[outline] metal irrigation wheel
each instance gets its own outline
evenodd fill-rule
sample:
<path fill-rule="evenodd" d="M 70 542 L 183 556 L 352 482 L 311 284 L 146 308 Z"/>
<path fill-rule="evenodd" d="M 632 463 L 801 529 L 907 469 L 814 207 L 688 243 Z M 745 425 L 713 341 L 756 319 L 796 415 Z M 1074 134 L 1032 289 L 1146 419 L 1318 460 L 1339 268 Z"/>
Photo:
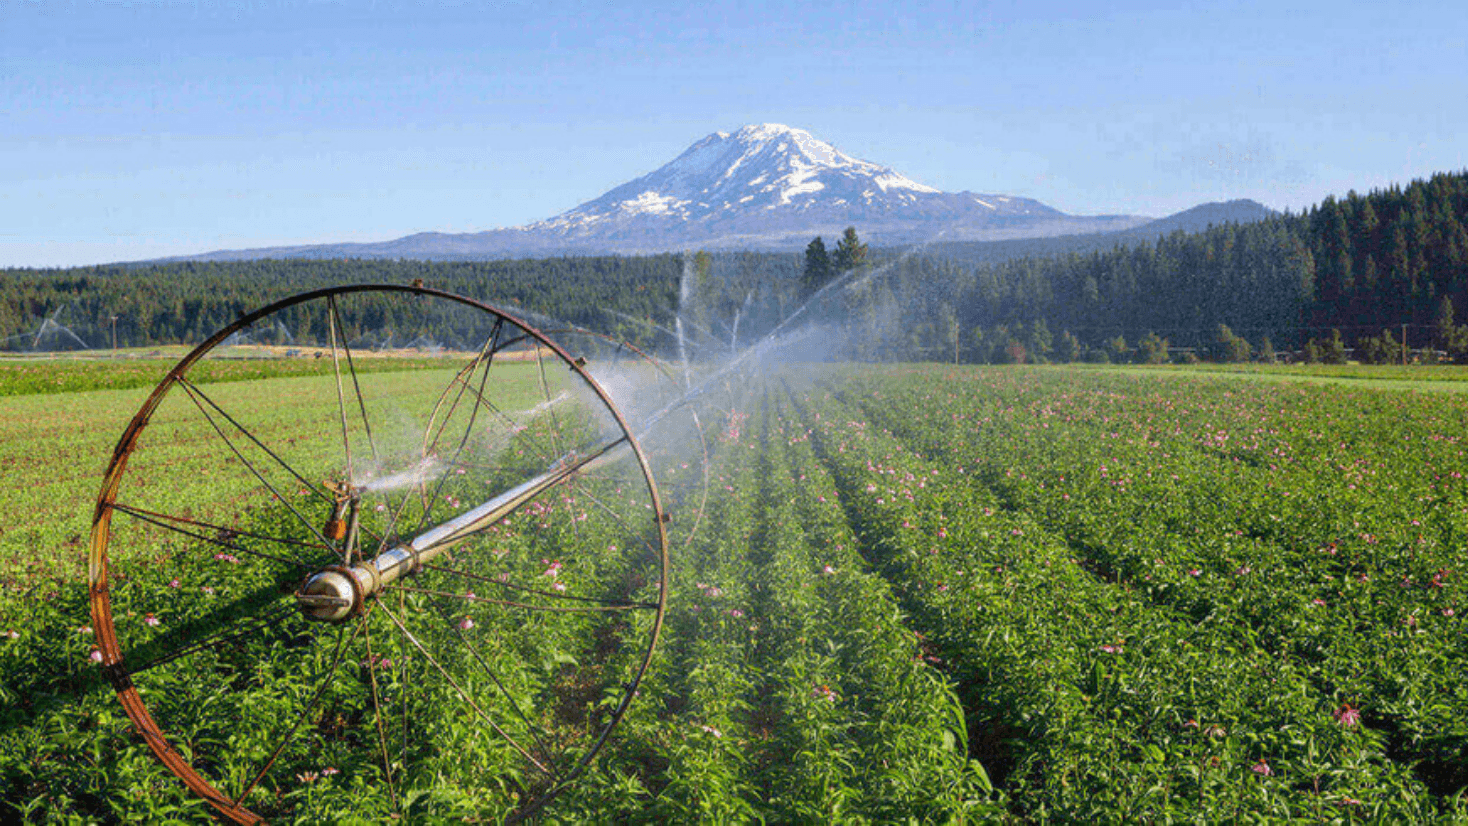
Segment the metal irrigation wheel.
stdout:
<path fill-rule="evenodd" d="M 652 657 L 664 616 L 668 571 L 667 521 L 650 461 L 639 440 L 657 421 L 628 419 L 582 357 L 504 311 L 466 298 L 417 286 L 359 285 L 299 294 L 244 316 L 183 357 L 143 404 L 117 445 L 96 504 L 90 558 L 90 594 L 98 655 L 136 729 L 163 764 L 224 817 L 244 824 L 300 812 L 307 795 L 337 795 L 361 817 L 402 815 L 429 790 L 453 810 L 517 817 L 535 812 L 584 771 L 627 710 Z M 248 369 L 226 359 L 258 359 L 269 381 L 225 381 Z M 640 367 L 619 374 L 635 383 Z"/>

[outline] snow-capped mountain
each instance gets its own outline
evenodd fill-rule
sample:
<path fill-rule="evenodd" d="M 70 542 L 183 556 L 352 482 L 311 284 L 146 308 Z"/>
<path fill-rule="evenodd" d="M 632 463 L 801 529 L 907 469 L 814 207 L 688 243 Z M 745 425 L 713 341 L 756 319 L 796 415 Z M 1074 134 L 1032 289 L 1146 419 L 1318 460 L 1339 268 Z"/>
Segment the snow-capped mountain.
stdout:
<path fill-rule="evenodd" d="M 850 156 L 803 130 L 777 124 L 749 125 L 733 133 L 717 132 L 698 142 L 668 164 L 554 218 L 524 227 L 527 232 L 552 233 L 571 243 L 605 237 L 651 249 L 690 244 L 720 247 L 743 246 L 767 247 L 807 241 L 815 233 L 835 234 L 848 225 L 858 226 L 865 237 L 882 244 L 926 240 L 936 235 L 965 238 L 1019 225 L 1049 224 L 1068 217 L 1034 200 L 1001 195 L 949 194 L 912 180 L 887 167 Z"/>
<path fill-rule="evenodd" d="M 1032 199 L 997 194 L 945 193 L 910 179 L 887 167 L 850 156 L 804 130 L 778 124 L 760 124 L 708 135 L 667 164 L 557 216 L 520 227 L 465 234 L 423 233 L 377 244 L 344 244 L 213 253 L 200 258 L 329 257 L 485 258 L 525 255 L 652 252 L 691 249 L 799 250 L 818 233 L 834 240 L 846 226 L 855 226 L 865 241 L 880 245 L 1028 237 L 1121 230 L 1149 220 L 1133 216 L 1069 216 Z"/>
<path fill-rule="evenodd" d="M 748 125 L 735 133 L 717 132 L 698 142 L 673 161 L 564 214 L 532 226 L 571 230 L 631 216 L 675 216 L 686 221 L 706 221 L 739 213 L 779 211 L 793 214 L 832 206 L 899 207 L 914 204 L 920 195 L 938 194 L 938 190 L 913 181 L 885 167 L 851 157 L 804 131 L 775 124 Z"/>

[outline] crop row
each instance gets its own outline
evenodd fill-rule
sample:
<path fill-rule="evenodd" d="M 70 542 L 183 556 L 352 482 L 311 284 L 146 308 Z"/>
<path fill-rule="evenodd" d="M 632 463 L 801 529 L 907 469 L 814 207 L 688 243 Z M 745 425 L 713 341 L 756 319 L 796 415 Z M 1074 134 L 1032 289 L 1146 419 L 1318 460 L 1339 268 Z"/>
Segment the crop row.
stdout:
<path fill-rule="evenodd" d="M 822 425 L 831 463 L 849 487 L 848 505 L 881 562 L 905 572 L 926 546 L 942 585 L 916 600 L 926 607 L 951 601 L 958 568 L 984 593 L 1028 569 L 1039 592 L 1024 610 L 1027 625 L 1038 617 L 1057 634 L 1028 652 L 1068 670 L 1040 682 L 1073 687 L 1094 703 L 1100 672 L 1125 680 L 1126 687 L 1101 707 L 1127 725 L 1085 747 L 1073 744 L 1042 760 L 1046 783 L 1066 782 L 1055 760 L 1081 760 L 1090 785 L 1071 804 L 1156 813 L 1157 794 L 1212 818 L 1262 811 L 1320 818 L 1321 805 L 1345 812 L 1420 817 L 1462 786 L 1461 643 L 1454 589 L 1455 485 L 1416 475 L 1425 467 L 1448 467 L 1459 449 L 1437 437 L 1450 407 L 1413 409 L 1417 440 L 1393 430 L 1404 404 L 1428 404 L 1399 394 L 1351 400 L 1361 419 L 1330 418 L 1329 409 L 1289 415 L 1293 394 L 1262 388 L 1248 398 L 1235 383 L 1141 384 L 1112 376 L 1081 388 L 1073 375 L 1049 382 L 1044 372 L 948 375 L 931 370 L 834 381 Z M 968 594 L 959 611 L 985 618 L 957 641 L 962 652 L 1008 628 Z M 1437 487 L 1436 531 L 1391 530 L 1393 523 L 1420 529 L 1430 517 L 1407 518 L 1403 490 L 1428 496 Z M 1219 801 L 1199 786 L 1200 741 L 1212 751 L 1204 765 L 1228 778 Z M 1034 766 L 1035 726 L 1018 725 L 1030 744 L 1019 750 L 1018 769 Z M 991 545 L 1016 545 L 1014 559 L 962 558 Z M 1124 772 L 1097 768 L 1097 742 L 1114 751 Z M 943 476 L 942 491 L 891 482 L 934 474 Z M 1304 445 L 1281 437 L 1282 419 L 1300 422 Z M 1440 448 L 1398 470 L 1419 441 Z M 1327 404 L 1327 393 L 1299 393 L 1299 405 Z M 832 409 L 850 425 L 842 431 L 829 422 Z M 1281 466 L 1298 472 L 1281 480 Z"/>
<path fill-rule="evenodd" d="M 573 791 L 560 810 L 564 816 L 648 818 L 657 821 L 772 819 L 782 821 L 943 821 L 998 813 L 987 779 L 967 760 L 962 710 L 941 676 L 923 659 L 918 639 L 908 630 L 886 583 L 867 571 L 841 512 L 816 506 L 822 489 L 835 494 L 812 455 L 790 449 L 779 412 L 768 399 L 725 421 L 712 480 L 717 493 L 693 543 L 678 549 L 669 623 L 658 665 L 618 737 L 600 781 Z M 630 785 L 633 795 L 612 797 Z"/>

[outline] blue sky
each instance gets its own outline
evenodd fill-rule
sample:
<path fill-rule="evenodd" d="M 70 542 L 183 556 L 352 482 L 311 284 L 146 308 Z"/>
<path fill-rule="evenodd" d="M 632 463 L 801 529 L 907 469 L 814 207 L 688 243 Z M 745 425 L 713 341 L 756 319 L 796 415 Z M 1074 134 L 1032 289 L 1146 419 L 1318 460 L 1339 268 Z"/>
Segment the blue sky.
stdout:
<path fill-rule="evenodd" d="M 1246 197 L 1296 212 L 1323 198 L 1468 167 L 1468 13 L 1460 2 L 1106 2 L 883 3 L 643 2 L 176 2 L 72 3 L 5 0 L 0 18 L 0 266 L 63 266 L 287 243 L 384 240 L 419 231 L 471 232 L 548 218 L 657 167 L 708 133 L 763 121 L 802 127 L 846 151 L 938 188 L 1030 196 L 1069 213 L 1165 215 L 1206 201 Z"/>

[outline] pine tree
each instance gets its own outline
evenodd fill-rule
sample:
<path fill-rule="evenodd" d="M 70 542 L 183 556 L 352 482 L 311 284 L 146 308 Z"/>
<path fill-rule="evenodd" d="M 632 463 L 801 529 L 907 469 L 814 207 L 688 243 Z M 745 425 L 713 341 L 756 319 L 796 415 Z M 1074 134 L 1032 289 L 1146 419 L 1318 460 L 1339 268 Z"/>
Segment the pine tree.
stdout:
<path fill-rule="evenodd" d="M 1067 330 L 1063 330 L 1055 350 L 1055 359 L 1063 363 L 1070 363 L 1080 360 L 1083 350 L 1079 341 L 1074 335 Z"/>
<path fill-rule="evenodd" d="M 1434 324 L 1434 342 L 1437 348 L 1446 350 L 1453 341 L 1455 337 L 1457 329 L 1455 321 L 1455 309 L 1450 296 L 1444 295 L 1439 302 Z"/>
<path fill-rule="evenodd" d="M 867 245 L 860 242 L 854 227 L 847 227 L 844 232 L 842 239 L 838 242 L 834 255 L 833 263 L 835 271 L 840 274 L 864 265 L 868 250 Z"/>
<path fill-rule="evenodd" d="M 805 251 L 805 265 L 801 280 L 801 299 L 806 299 L 813 295 L 830 280 L 833 273 L 831 261 L 822 238 L 818 236 L 810 242 Z"/>
<path fill-rule="evenodd" d="M 1035 363 L 1043 363 L 1047 361 L 1052 351 L 1053 338 L 1048 326 L 1043 318 L 1033 320 L 1025 341 L 1026 346 L 1032 358 Z"/>

